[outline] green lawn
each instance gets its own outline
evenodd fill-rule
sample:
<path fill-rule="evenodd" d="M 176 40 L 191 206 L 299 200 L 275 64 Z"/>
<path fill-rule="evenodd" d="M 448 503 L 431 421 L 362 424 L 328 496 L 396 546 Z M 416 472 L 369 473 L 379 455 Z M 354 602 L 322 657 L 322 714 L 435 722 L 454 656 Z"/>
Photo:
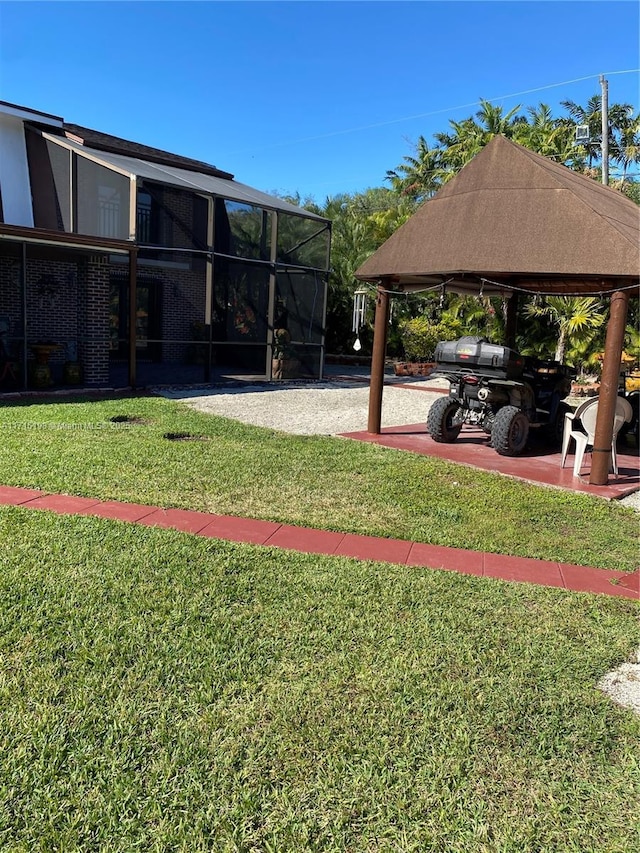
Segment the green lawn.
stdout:
<path fill-rule="evenodd" d="M 441 853 L 627 853 L 640 847 L 640 718 L 618 707 L 595 688 L 599 679 L 639 645 L 639 611 L 635 602 L 407 567 L 314 556 L 229 543 L 99 519 L 0 506 L 0 850 L 13 853 L 166 851 L 226 853 Z M 222 512 L 306 525 L 624 569 L 636 568 L 638 524 L 633 512 L 602 501 L 534 487 L 433 460 L 340 439 L 289 436 L 201 414 L 161 398 L 1 406 L 0 483 L 90 496 Z M 166 433 L 190 433 L 204 440 L 171 442 Z"/>
<path fill-rule="evenodd" d="M 638 642 L 638 608 L 634 602 L 412 568 L 305 555 L 203 539 L 172 531 L 6 507 L 0 509 L 0 850 L 13 851 L 143 851 L 303 853 L 307 851 L 513 853 L 629 853 L 640 848 L 640 718 L 614 705 L 594 687 L 601 675 L 624 659 Z M 51 475 L 51 482 L 79 482 L 77 471 L 64 481 L 62 467 Z"/>
<path fill-rule="evenodd" d="M 27 403 L 0 407 L 0 483 L 96 497 L 233 514 L 340 531 L 409 539 L 417 541 L 632 571 L 638 566 L 638 517 L 630 510 L 599 499 L 538 487 L 434 459 L 332 437 L 291 436 L 196 412 L 180 404 L 160 398 L 135 397 L 114 400 L 59 403 Z M 168 433 L 189 433 L 207 440 L 176 442 L 163 437 Z M 140 419 L 138 423 L 112 422 L 125 417 Z"/>

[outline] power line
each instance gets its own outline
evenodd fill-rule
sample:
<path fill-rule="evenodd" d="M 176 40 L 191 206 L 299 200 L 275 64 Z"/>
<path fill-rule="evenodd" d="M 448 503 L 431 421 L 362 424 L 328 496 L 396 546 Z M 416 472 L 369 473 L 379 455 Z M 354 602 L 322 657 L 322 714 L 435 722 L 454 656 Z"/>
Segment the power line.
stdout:
<path fill-rule="evenodd" d="M 482 100 L 469 103 L 440 109 L 432 111 L 380 122 L 293 140 L 289 140 L 271 145 L 262 147 L 261 151 L 319 140 L 361 131 L 368 130 L 441 114 L 482 105 Z M 489 103 L 534 93 L 550 89 L 569 85 L 587 80 L 600 78 L 601 74 L 595 74 L 560 82 L 486 99 L 483 100 Z M 605 76 L 633 73 L 640 73 L 640 69 L 630 69 L 617 71 L 605 72 Z"/>

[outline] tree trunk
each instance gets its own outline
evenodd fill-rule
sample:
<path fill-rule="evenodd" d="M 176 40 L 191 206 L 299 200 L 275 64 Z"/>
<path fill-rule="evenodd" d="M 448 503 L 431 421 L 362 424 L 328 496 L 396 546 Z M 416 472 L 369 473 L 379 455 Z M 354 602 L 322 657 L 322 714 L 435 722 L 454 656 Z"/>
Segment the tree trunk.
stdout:
<path fill-rule="evenodd" d="M 564 363 L 564 359 L 566 344 L 566 333 L 564 329 L 560 328 L 559 332 L 559 336 L 554 358 L 560 363 Z"/>

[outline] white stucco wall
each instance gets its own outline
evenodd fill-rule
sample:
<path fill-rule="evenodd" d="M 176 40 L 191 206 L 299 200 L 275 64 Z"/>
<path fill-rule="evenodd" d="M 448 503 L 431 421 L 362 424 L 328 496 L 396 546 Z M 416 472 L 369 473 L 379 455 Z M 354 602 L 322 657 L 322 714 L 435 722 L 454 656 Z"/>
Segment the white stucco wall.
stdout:
<path fill-rule="evenodd" d="M 4 114 L 0 110 L 0 188 L 4 221 L 8 224 L 33 227 L 33 214 L 23 121 L 18 116 Z"/>

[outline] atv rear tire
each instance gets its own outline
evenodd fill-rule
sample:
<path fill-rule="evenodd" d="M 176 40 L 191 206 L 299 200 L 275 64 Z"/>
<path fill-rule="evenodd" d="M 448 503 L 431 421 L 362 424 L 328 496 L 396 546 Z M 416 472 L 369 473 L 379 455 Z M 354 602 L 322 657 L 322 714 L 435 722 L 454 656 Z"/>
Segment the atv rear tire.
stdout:
<path fill-rule="evenodd" d="M 526 445 L 529 432 L 529 421 L 526 415 L 515 406 L 505 406 L 496 413 L 491 438 L 491 444 L 498 454 L 505 456 L 516 456 L 522 453 Z"/>
<path fill-rule="evenodd" d="M 456 415 L 460 414 L 461 406 L 460 401 L 455 398 L 448 397 L 439 399 L 433 404 L 429 410 L 427 418 L 427 429 L 434 441 L 441 443 L 453 443 L 457 438 L 461 430 L 462 424 L 462 420 L 456 421 Z"/>

